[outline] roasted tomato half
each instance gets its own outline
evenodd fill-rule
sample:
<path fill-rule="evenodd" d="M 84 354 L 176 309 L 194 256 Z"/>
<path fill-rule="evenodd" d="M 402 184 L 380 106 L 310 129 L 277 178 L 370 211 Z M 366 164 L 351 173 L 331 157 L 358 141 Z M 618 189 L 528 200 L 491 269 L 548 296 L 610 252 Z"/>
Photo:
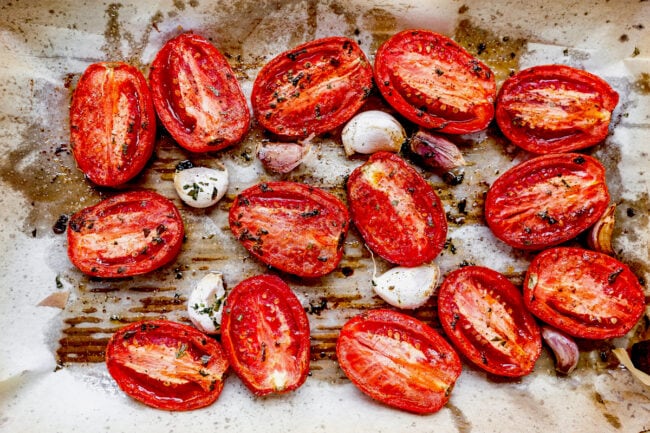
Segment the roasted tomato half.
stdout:
<path fill-rule="evenodd" d="M 626 265 L 614 258 L 605 254 L 579 248 L 570 248 L 558 247 L 543 251 L 533 259 L 527 272 L 524 284 L 524 300 L 528 308 L 535 316 L 572 336 L 589 339 L 605 339 L 624 335 L 637 323 L 645 308 L 645 299 L 643 290 L 637 278 Z"/>
<path fill-rule="evenodd" d="M 68 247 L 68 255 L 73 264 L 88 275 L 108 278 L 129 276 L 147 273 L 172 261 L 179 253 L 184 235 L 184 226 L 178 210 L 170 200 L 154 192 L 142 190 L 118 194 L 99 203 L 75 213 L 70 219 L 67 233 Z"/>
<path fill-rule="evenodd" d="M 432 188 L 417 171 L 410 166 L 398 155 L 388 152 L 379 152 L 372 155 L 367 162 L 355 169 L 350 176 L 347 183 L 348 196 L 352 220 L 370 249 L 388 261 L 404 266 L 416 266 L 434 259 L 442 250 L 446 239 L 447 229 L 446 215 L 440 199 Z"/>
<path fill-rule="evenodd" d="M 521 292 L 505 277 L 492 269 L 476 266 L 467 266 L 449 273 L 440 287 L 438 301 L 438 315 L 443 328 L 455 347 L 477 366 L 493 374 L 512 377 L 524 376 L 532 371 L 541 353 L 542 344 L 540 330 L 535 320 L 525 307 Z"/>
<path fill-rule="evenodd" d="M 151 66 L 150 80 L 155 108 L 162 124 L 181 147 L 193 152 L 205 152 L 221 150 L 240 141 L 250 127 L 250 114 L 246 100 L 233 71 L 226 59 L 217 48 L 201 36 L 186 32 L 167 42 L 156 56 Z"/>
<path fill-rule="evenodd" d="M 423 127 L 445 133 L 460 134 L 473 132 L 485 129 L 494 116 L 494 103 L 496 96 L 496 83 L 492 71 L 485 65 L 448 37 L 426 30 L 405 30 L 389 38 L 378 50 L 375 59 L 375 81 L 382 95 L 391 106 L 409 120 Z"/>
<path fill-rule="evenodd" d="M 504 135 L 515 144 L 528 151 L 541 154 L 566 152 L 589 147 L 603 140 L 607 135 L 612 113 L 618 102 L 619 96 L 604 80 L 588 72 L 563 65 L 543 65 L 523 70 L 506 80 L 501 87 L 496 104 L 496 120 Z"/>
<path fill-rule="evenodd" d="M 362 105 L 372 89 L 372 68 L 360 47 L 353 40 L 343 37 L 328 37 L 305 43 L 274 58 L 261 69 L 253 85 L 251 100 L 254 114 L 259 124 L 268 130 L 282 137 L 293 138 L 306 137 L 311 134 L 320 134 L 331 130 L 348 121 Z"/>
<path fill-rule="evenodd" d="M 233 369 L 249 389 L 255 394 L 260 396 L 276 393 L 283 393 L 295 390 L 305 382 L 309 371 L 310 349 L 310 332 L 308 318 L 299 300 L 283 280 L 274 275 L 262 275 L 249 278 L 238 284 L 228 295 L 224 307 L 221 325 L 222 343 Z"/>
<path fill-rule="evenodd" d="M 461 372 L 461 363 L 459 357 L 449 343 L 433 329 L 417 319 L 392 310 L 380 309 L 365 312 L 353 318 L 343 325 L 337 341 L 336 351 L 339 364 L 345 374 L 360 390 L 372 398 L 387 405 L 411 412 L 423 414 L 436 412 L 446 404 L 455 383 Z"/>
<path fill-rule="evenodd" d="M 210 405 L 219 397 L 223 387 L 224 376 L 228 368 L 228 362 L 223 350 L 217 341 L 208 337 L 190 326 L 165 320 L 153 320 L 133 323 L 122 328 L 112 336 L 106 349 L 106 362 L 109 373 L 123 391 L 131 397 L 149 406 L 160 409 L 176 411 L 183 411 L 196 409 Z"/>
<path fill-rule="evenodd" d="M 230 228 L 233 234 L 251 254 L 272 267 L 302 277 L 316 277 L 324 275 L 334 270 L 342 258 L 344 242 L 348 230 L 349 218 L 346 206 L 337 197 L 317 188 L 294 182 L 279 181 L 259 184 L 248 189 L 239 194 L 230 210 L 229 218 Z"/>
<path fill-rule="evenodd" d="M 605 177 L 605 170 L 598 160 L 590 156 L 572 153 L 543 155 L 526 161 L 506 171 L 493 183 L 488 192 L 485 204 L 485 217 L 490 228 L 497 237 L 512 247 L 530 250 L 534 250 L 559 244 L 574 237 L 595 223 L 608 208 L 610 198 Z"/>
<path fill-rule="evenodd" d="M 149 89 L 143 74 L 134 67 L 122 62 L 103 62 L 90 65 L 81 76 L 73 95 L 70 108 L 70 127 L 72 152 L 79 168 L 91 181 L 98 185 L 112 187 L 125 183 L 137 175 L 145 166 L 153 152 L 156 126 L 155 114 Z"/>

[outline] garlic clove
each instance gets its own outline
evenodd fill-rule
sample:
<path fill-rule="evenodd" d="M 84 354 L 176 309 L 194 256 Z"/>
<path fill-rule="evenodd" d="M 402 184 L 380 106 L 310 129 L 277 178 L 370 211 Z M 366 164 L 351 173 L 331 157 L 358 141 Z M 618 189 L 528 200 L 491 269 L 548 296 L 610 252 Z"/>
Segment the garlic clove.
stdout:
<path fill-rule="evenodd" d="M 554 328 L 547 326 L 543 326 L 541 330 L 542 337 L 548 346 L 550 347 L 554 354 L 556 363 L 555 364 L 556 371 L 568 376 L 577 366 L 579 359 L 579 349 L 573 338 L 562 332 Z"/>
<path fill-rule="evenodd" d="M 615 223 L 615 216 L 616 204 L 609 205 L 609 207 L 595 224 L 591 228 L 587 237 L 587 242 L 590 248 L 596 251 L 610 255 L 614 255 L 614 250 L 612 244 L 612 240 Z"/>
<path fill-rule="evenodd" d="M 393 306 L 404 309 L 415 309 L 425 304 L 428 299 L 432 296 L 437 285 L 440 275 L 439 267 L 434 263 L 413 267 L 394 267 L 372 280 L 373 288 L 376 294 L 381 297 L 384 301 Z"/>
<path fill-rule="evenodd" d="M 425 164 L 431 168 L 443 171 L 448 172 L 458 167 L 467 165 L 465 160 L 462 154 L 456 145 L 447 139 L 441 136 L 432 134 L 424 130 L 420 130 L 410 138 L 409 143 L 411 151 L 420 157 Z"/>
<path fill-rule="evenodd" d="M 188 300 L 187 305 L 188 316 L 196 328 L 207 334 L 216 334 L 220 328 L 223 306 L 226 295 L 223 283 L 223 275 L 219 272 L 211 272 L 203 277 L 198 283 L 191 293 Z"/>
<path fill-rule="evenodd" d="M 391 115 L 385 112 L 377 110 L 369 110 L 358 114 L 351 119 L 344 127 L 341 134 L 341 138 L 346 155 L 349 156 L 355 153 L 370 154 L 380 151 L 398 152 L 406 139 L 406 132 L 400 123 Z"/>
<path fill-rule="evenodd" d="M 206 208 L 215 204 L 225 195 L 229 185 L 228 172 L 224 166 L 218 169 L 203 167 L 195 167 L 190 163 L 185 161 L 178 164 L 174 177 L 174 186 L 177 193 L 183 202 L 190 206 L 198 208 Z"/>
<path fill-rule="evenodd" d="M 312 134 L 304 140 L 296 142 L 272 142 L 262 143 L 258 146 L 257 155 L 260 160 L 266 169 L 273 172 L 283 174 L 290 172 L 303 162 L 309 152 L 314 135 Z"/>

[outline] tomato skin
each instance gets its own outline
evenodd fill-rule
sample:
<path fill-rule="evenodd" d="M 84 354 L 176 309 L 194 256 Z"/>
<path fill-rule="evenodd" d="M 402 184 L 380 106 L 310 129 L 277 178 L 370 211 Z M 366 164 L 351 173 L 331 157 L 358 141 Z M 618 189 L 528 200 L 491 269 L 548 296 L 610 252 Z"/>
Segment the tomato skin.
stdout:
<path fill-rule="evenodd" d="M 405 162 L 401 157 L 390 152 L 376 152 L 364 164 L 356 168 L 348 178 L 347 187 L 351 216 L 356 227 L 369 247 L 383 258 L 393 263 L 403 266 L 416 266 L 434 259 L 443 249 L 447 231 L 446 216 L 441 201 L 435 192 L 419 173 Z"/>
<path fill-rule="evenodd" d="M 234 73 L 223 54 L 206 39 L 196 34 L 184 33 L 168 41 L 158 53 L 152 63 L 149 77 L 156 111 L 161 122 L 180 146 L 192 152 L 208 152 L 221 150 L 239 142 L 250 128 L 250 114 L 246 100 Z"/>
<path fill-rule="evenodd" d="M 73 95 L 70 108 L 70 127 L 72 152 L 79 168 L 94 184 L 113 187 L 127 182 L 137 175 L 146 165 L 153 152 L 156 128 L 155 114 L 149 88 L 142 73 L 134 67 L 122 62 L 102 62 L 91 64 L 82 74 Z"/>
<path fill-rule="evenodd" d="M 309 322 L 304 309 L 296 296 L 282 279 L 273 275 L 260 275 L 246 279 L 240 283 L 229 293 L 224 307 L 221 326 L 222 343 L 233 369 L 245 384 L 255 395 L 262 396 L 274 393 L 285 393 L 295 390 L 304 383 L 309 372 L 310 352 L 310 335 Z"/>
<path fill-rule="evenodd" d="M 266 64 L 259 72 L 252 89 L 251 99 L 254 116 L 259 124 L 276 135 L 287 138 L 304 138 L 311 134 L 319 135 L 340 126 L 352 117 L 364 103 L 372 88 L 372 68 L 361 48 L 351 39 L 343 37 L 327 37 L 305 43 L 279 55 Z"/>
<path fill-rule="evenodd" d="M 231 232 L 254 257 L 279 270 L 302 277 L 318 277 L 327 274 L 336 268 L 342 257 L 344 242 L 349 227 L 349 216 L 346 206 L 336 197 L 320 189 L 295 182 L 279 181 L 259 184 L 249 188 L 239 194 L 230 210 L 229 221 Z"/>
<path fill-rule="evenodd" d="M 488 226 L 497 237 L 512 247 L 528 250 L 536 250 L 556 245 L 573 238 L 596 222 L 608 207 L 610 198 L 605 177 L 605 170 L 599 161 L 590 156 L 573 153 L 544 155 L 533 158 L 510 169 L 504 173 L 493 183 L 488 191 L 485 204 L 485 215 Z"/>
<path fill-rule="evenodd" d="M 589 147 L 603 140 L 607 135 L 612 113 L 618 103 L 619 95 L 603 79 L 588 72 L 563 65 L 541 65 L 523 70 L 506 80 L 500 89 L 496 105 L 496 121 L 504 135 L 516 145 L 530 152 L 541 154 L 567 152 Z"/>
<path fill-rule="evenodd" d="M 190 326 L 166 320 L 151 320 L 132 323 L 119 329 L 109 340 L 106 350 L 106 364 L 110 374 L 122 390 L 131 397 L 149 406 L 160 409 L 174 411 L 188 411 L 208 406 L 217 400 L 223 388 L 224 378 L 229 366 L 225 353 L 218 342 Z"/>
<path fill-rule="evenodd" d="M 496 81 L 490 68 L 474 57 L 461 46 L 446 36 L 426 30 L 405 30 L 393 36 L 380 46 L 375 57 L 375 81 L 382 95 L 391 106 L 409 120 L 427 129 L 435 129 L 439 132 L 453 134 L 463 134 L 479 131 L 486 128 L 494 116 L 494 103 L 496 96 Z"/>
<path fill-rule="evenodd" d="M 524 300 L 527 307 L 535 316 L 572 336 L 587 339 L 606 339 L 625 335 L 637 322 L 645 310 L 645 296 L 638 279 L 627 266 L 616 259 L 603 253 L 572 247 L 557 247 L 543 251 L 533 259 L 527 272 L 524 283 Z"/>
<path fill-rule="evenodd" d="M 443 329 L 456 348 L 477 366 L 493 374 L 511 377 L 520 377 L 530 373 L 541 353 L 542 345 L 540 329 L 535 320 L 525 307 L 521 293 L 506 277 L 491 269 L 478 266 L 468 266 L 453 271 L 447 275 L 439 290 L 438 305 L 438 313 Z"/>
<path fill-rule="evenodd" d="M 68 255 L 72 263 L 84 273 L 93 276 L 105 278 L 125 277 L 147 273 L 172 261 L 180 251 L 184 234 L 184 226 L 179 212 L 171 201 L 155 192 L 143 190 L 118 194 L 90 207 L 85 208 L 71 216 L 67 233 L 68 247 Z"/>
<path fill-rule="evenodd" d="M 380 402 L 407 411 L 422 414 L 433 413 L 439 410 L 447 403 L 452 389 L 462 370 L 460 359 L 450 344 L 432 328 L 415 318 L 393 310 L 378 309 L 368 311 L 354 317 L 344 324 L 338 337 L 336 351 L 339 364 L 346 375 L 363 393 Z"/>

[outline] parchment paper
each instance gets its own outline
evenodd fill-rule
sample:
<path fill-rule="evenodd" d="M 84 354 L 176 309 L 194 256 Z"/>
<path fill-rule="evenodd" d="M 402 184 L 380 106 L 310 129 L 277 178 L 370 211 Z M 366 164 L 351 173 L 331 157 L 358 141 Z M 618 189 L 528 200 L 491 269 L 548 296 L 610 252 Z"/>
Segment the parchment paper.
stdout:
<path fill-rule="evenodd" d="M 493 378 L 466 363 L 446 408 L 431 416 L 416 416 L 385 407 L 366 398 L 339 371 L 331 354 L 340 325 L 359 311 L 384 305 L 371 290 L 372 261 L 355 232 L 350 232 L 340 269 L 319 281 L 304 281 L 283 275 L 307 308 L 312 328 L 312 375 L 294 394 L 260 399 L 252 396 L 233 373 L 227 379 L 223 393 L 212 407 L 188 413 L 171 413 L 151 409 L 132 400 L 119 390 L 102 363 L 102 346 L 112 331 L 134 317 L 165 317 L 186 322 L 185 302 L 195 282 L 212 269 L 222 271 L 229 288 L 248 276 L 269 270 L 255 261 L 228 235 L 226 211 L 237 192 L 259 181 L 282 178 L 314 184 L 341 195 L 345 176 L 365 158 L 345 158 L 337 131 L 315 139 L 311 155 L 295 173 L 282 177 L 268 174 L 255 158 L 255 145 L 268 136 L 254 127 L 242 143 L 218 155 L 188 155 L 161 130 L 155 153 L 144 173 L 123 188 L 153 188 L 175 201 L 188 228 L 188 240 L 176 262 L 147 276 L 112 282 L 93 280 L 82 275 L 67 261 L 65 235 L 52 231 L 58 218 L 95 203 L 115 191 L 95 188 L 78 172 L 69 150 L 68 110 L 70 95 L 80 74 L 93 61 L 126 60 L 147 73 L 148 64 L 166 40 L 188 29 L 207 37 L 227 55 L 247 96 L 260 66 L 280 52 L 314 38 L 340 34 L 356 39 L 372 61 L 378 45 L 400 29 L 422 27 L 450 35 L 494 68 L 499 84 L 512 71 L 537 64 L 562 63 L 585 69 L 606 79 L 621 95 L 607 140 L 587 151 L 605 164 L 613 202 L 618 204 L 614 244 L 618 257 L 632 267 L 646 287 L 650 277 L 650 160 L 647 149 L 650 144 L 650 4 L 646 1 L 358 1 L 223 1 L 191 0 L 122 2 L 13 0 L 0 5 L 0 332 L 0 432 L 258 431 L 273 432 L 548 432 L 638 432 L 650 430 L 650 391 L 632 378 L 610 353 L 613 347 L 628 347 L 633 339 L 647 338 L 648 314 L 626 338 L 594 343 L 581 342 L 581 363 L 570 377 L 557 376 L 546 348 L 533 374 L 516 381 Z M 458 139 L 468 163 L 461 185 L 448 186 L 437 174 L 418 168 L 440 194 L 450 219 L 449 245 L 436 260 L 444 274 L 465 262 L 491 267 L 519 283 L 532 255 L 516 251 L 496 240 L 482 222 L 482 196 L 500 172 L 531 156 L 509 144 L 493 129 Z M 224 163 L 231 172 L 229 195 L 213 209 L 197 211 L 182 205 L 172 189 L 174 163 L 189 158 L 202 165 Z M 37 306 L 42 299 L 59 291 L 70 294 L 63 308 Z M 435 309 L 430 305 L 414 313 L 435 327 Z M 386 108 L 376 95 L 370 102 Z M 378 260 L 379 272 L 389 266 Z"/>

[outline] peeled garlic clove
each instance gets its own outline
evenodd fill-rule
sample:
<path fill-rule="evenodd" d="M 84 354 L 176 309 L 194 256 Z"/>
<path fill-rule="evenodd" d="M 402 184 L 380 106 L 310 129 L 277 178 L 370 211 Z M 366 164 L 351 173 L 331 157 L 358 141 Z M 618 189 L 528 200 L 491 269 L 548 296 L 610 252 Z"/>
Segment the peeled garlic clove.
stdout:
<path fill-rule="evenodd" d="M 228 176 L 228 170 L 224 167 L 217 169 L 202 167 L 192 167 L 191 163 L 183 162 L 177 165 L 177 169 L 174 176 L 174 185 L 177 193 L 183 202 L 190 206 L 198 208 L 205 208 L 213 205 L 219 201 L 227 191 L 229 183 Z"/>
<path fill-rule="evenodd" d="M 372 281 L 374 291 L 386 302 L 393 306 L 404 309 L 414 309 L 423 305 L 433 294 L 438 282 L 440 274 L 439 267 L 435 264 L 428 264 L 415 267 L 394 267 L 384 273 L 378 277 L 374 277 Z"/>
<path fill-rule="evenodd" d="M 444 137 L 432 134 L 424 130 L 420 130 L 410 138 L 409 142 L 411 151 L 420 156 L 425 164 L 432 168 L 447 172 L 457 167 L 467 165 L 462 154 L 456 145 Z"/>
<path fill-rule="evenodd" d="M 349 156 L 355 153 L 370 154 L 380 151 L 398 152 L 407 137 L 404 129 L 400 123 L 391 115 L 382 111 L 373 110 L 358 113 L 343 128 L 341 137 L 345 153 Z"/>
<path fill-rule="evenodd" d="M 612 245 L 612 240 L 615 223 L 615 216 L 616 204 L 612 204 L 592 227 L 589 232 L 587 238 L 587 242 L 590 248 L 596 251 L 611 255 L 615 254 Z"/>
<path fill-rule="evenodd" d="M 566 375 L 570 374 L 577 366 L 579 358 L 579 349 L 573 338 L 554 328 L 545 325 L 541 330 L 542 337 L 546 343 L 551 349 L 555 356 L 556 363 L 555 365 L 556 371 Z"/>
<path fill-rule="evenodd" d="M 223 283 L 222 273 L 217 272 L 212 272 L 203 277 L 191 293 L 187 302 L 189 318 L 197 329 L 207 334 L 216 334 L 220 327 L 223 306 L 226 295 Z"/>
<path fill-rule="evenodd" d="M 257 150 L 257 155 L 260 160 L 266 169 L 273 172 L 283 174 L 287 173 L 291 171 L 303 162 L 311 147 L 311 141 L 315 135 L 312 134 L 304 140 L 296 142 L 273 142 L 261 143 Z"/>

